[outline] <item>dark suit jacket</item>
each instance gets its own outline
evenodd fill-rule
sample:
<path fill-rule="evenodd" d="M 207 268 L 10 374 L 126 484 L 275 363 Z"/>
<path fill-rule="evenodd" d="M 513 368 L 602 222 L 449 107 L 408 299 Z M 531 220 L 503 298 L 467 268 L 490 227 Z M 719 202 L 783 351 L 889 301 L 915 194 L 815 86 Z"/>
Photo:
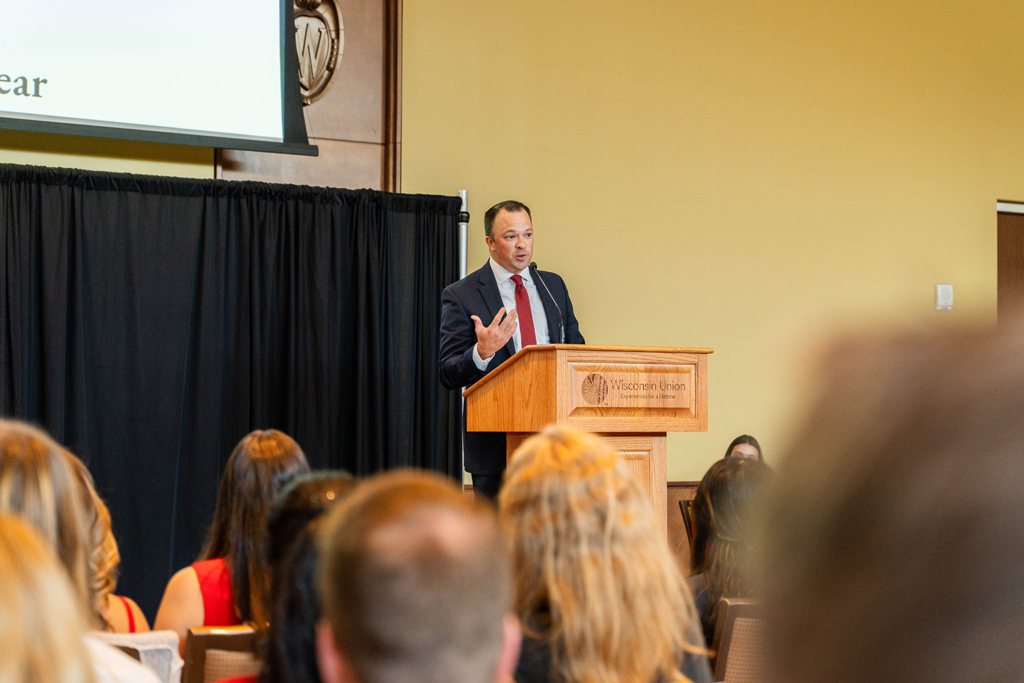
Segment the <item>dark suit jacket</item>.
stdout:
<path fill-rule="evenodd" d="M 440 335 L 439 378 L 442 385 L 453 390 L 471 385 L 509 359 L 515 352 L 513 339 L 491 359 L 486 371 L 479 371 L 473 360 L 473 348 L 476 343 L 475 325 L 470 316 L 477 315 L 485 326 L 489 325 L 503 305 L 494 274 L 488 261 L 483 267 L 445 289 L 442 295 L 442 313 Z M 505 433 L 467 432 L 465 436 L 465 467 L 468 472 L 479 474 L 501 474 L 505 466 Z M 557 274 L 541 270 L 540 274 L 561 309 L 565 322 L 565 343 L 584 344 L 565 284 Z M 558 342 L 559 314 L 541 283 L 537 282 L 551 341 Z"/>

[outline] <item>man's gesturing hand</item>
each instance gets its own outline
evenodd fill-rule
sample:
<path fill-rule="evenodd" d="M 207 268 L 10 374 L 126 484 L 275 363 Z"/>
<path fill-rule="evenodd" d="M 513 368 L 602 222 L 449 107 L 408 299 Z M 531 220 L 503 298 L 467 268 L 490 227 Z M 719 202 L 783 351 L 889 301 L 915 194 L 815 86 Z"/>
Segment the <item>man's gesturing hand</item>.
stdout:
<path fill-rule="evenodd" d="M 486 360 L 490 358 L 507 343 L 514 333 L 517 327 L 517 311 L 513 310 L 501 321 L 506 309 L 502 306 L 489 327 L 484 327 L 479 317 L 474 314 L 471 318 L 475 324 L 475 330 L 478 342 L 477 349 L 481 359 Z"/>

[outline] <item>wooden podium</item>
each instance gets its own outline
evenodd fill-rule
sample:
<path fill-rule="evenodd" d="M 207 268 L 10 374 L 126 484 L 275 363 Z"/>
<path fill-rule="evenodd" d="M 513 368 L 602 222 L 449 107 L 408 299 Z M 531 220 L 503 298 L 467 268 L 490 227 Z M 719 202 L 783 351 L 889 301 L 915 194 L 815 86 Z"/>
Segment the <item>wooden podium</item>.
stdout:
<path fill-rule="evenodd" d="M 707 356 L 713 349 L 566 345 L 528 346 L 465 391 L 468 431 L 506 432 L 507 459 L 525 439 L 553 422 L 600 434 L 617 449 L 647 492 L 663 529 L 666 524 L 666 432 L 707 430 Z"/>

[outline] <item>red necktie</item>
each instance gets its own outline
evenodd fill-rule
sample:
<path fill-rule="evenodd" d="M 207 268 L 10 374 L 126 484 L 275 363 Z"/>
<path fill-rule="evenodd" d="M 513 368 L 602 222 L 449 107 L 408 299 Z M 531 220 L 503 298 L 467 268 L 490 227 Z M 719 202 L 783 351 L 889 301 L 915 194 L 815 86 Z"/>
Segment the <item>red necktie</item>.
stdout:
<path fill-rule="evenodd" d="M 521 276 L 517 274 L 510 277 L 515 285 L 515 300 L 519 323 L 519 327 L 521 335 L 521 346 L 524 347 L 537 344 L 532 313 L 528 293 L 523 283 Z"/>

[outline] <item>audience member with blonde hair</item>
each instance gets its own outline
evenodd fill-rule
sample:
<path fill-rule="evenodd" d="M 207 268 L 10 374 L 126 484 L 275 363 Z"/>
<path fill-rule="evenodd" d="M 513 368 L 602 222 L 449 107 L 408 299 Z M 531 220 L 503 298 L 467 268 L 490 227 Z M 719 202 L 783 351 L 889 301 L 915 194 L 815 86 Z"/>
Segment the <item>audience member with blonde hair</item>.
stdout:
<path fill-rule="evenodd" d="M 18 516 L 28 521 L 55 550 L 66 571 L 77 596 L 89 615 L 91 626 L 100 626 L 91 612 L 90 569 L 92 546 L 90 542 L 92 522 L 83 501 L 89 496 L 80 486 L 78 474 L 65 451 L 40 429 L 17 421 L 0 420 L 0 511 Z"/>
<path fill-rule="evenodd" d="M 50 548 L 26 522 L 3 513 L 0 517 L 0 683 L 94 683 L 92 661 L 83 639 L 86 625 L 79 598 Z"/>
<path fill-rule="evenodd" d="M 616 452 L 598 437 L 562 427 L 550 427 L 523 443 L 512 459 L 499 500 L 500 520 L 510 547 L 515 587 L 515 607 L 524 628 L 523 652 L 514 678 L 519 683 L 653 683 L 685 679 L 705 682 L 711 679 L 694 605 L 647 498 Z"/>
<path fill-rule="evenodd" d="M 766 679 L 773 682 L 856 683 L 881 680 L 929 683 L 1017 681 L 1024 679 L 1024 442 L 1024 325 L 1000 319 L 1000 327 L 858 338 L 836 345 L 815 370 L 823 387 L 780 466 L 767 521 L 764 566 L 769 665 Z"/>
<path fill-rule="evenodd" d="M 508 564 L 492 505 L 469 500 L 452 481 L 425 472 L 399 471 L 377 475 L 358 485 L 329 515 L 319 535 L 318 585 L 325 621 L 317 629 L 317 655 L 323 683 L 504 683 L 509 680 L 519 649 L 520 629 L 511 610 Z"/>
<path fill-rule="evenodd" d="M 116 540 L 113 534 L 109 511 L 100 497 L 96 495 L 94 501 L 96 507 L 98 534 L 102 539 L 93 551 L 93 590 L 96 596 L 96 604 L 106 630 L 116 633 L 135 633 L 148 632 L 150 628 L 147 619 L 135 602 L 129 598 L 114 594 L 119 574 L 120 556 Z"/>
<path fill-rule="evenodd" d="M 271 610 L 270 589 L 271 571 L 267 555 L 267 511 L 278 493 L 295 475 L 309 471 L 307 460 L 299 445 L 283 432 L 271 429 L 252 431 L 236 445 L 228 461 L 220 483 L 215 511 L 206 546 L 199 561 L 177 572 L 168 583 L 154 623 L 156 630 L 173 630 L 179 634 L 180 650 L 183 656 L 189 628 L 202 626 L 227 626 L 247 622 L 262 630 L 269 624 Z"/>
<path fill-rule="evenodd" d="M 115 633 L 133 633 L 150 631 L 148 622 L 136 603 L 129 598 L 112 595 L 118 580 L 120 556 L 112 530 L 112 522 L 108 508 L 96 491 L 94 480 L 88 469 L 81 460 L 69 452 L 64 451 L 78 479 L 83 510 L 88 526 L 88 541 L 90 549 L 87 586 L 91 621 L 95 628 Z"/>
<path fill-rule="evenodd" d="M 96 510 L 90 503 L 94 494 L 85 484 L 88 473 L 81 461 L 60 446 L 42 430 L 17 421 L 0 420 L 0 512 L 19 517 L 32 526 L 45 542 L 52 547 L 65 570 L 76 599 L 74 609 L 84 616 L 90 628 L 101 628 L 100 616 L 94 611 L 95 599 L 92 580 L 95 520 L 89 515 Z M 157 680 L 153 673 L 117 650 L 86 636 L 85 642 L 92 660 L 96 678 L 102 683 L 151 683 Z"/>

